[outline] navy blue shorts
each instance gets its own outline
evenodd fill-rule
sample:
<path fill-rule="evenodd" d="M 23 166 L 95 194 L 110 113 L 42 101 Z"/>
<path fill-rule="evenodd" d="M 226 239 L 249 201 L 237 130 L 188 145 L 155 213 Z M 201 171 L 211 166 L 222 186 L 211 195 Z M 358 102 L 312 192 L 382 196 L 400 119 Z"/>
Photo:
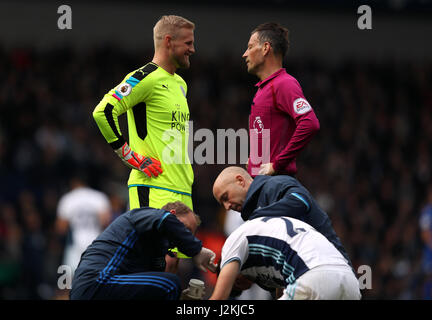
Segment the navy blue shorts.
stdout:
<path fill-rule="evenodd" d="M 70 295 L 70 300 L 178 300 L 180 296 L 181 290 L 180 281 L 177 275 L 165 272 L 144 272 L 125 275 L 111 275 L 103 280 L 93 280 L 83 285 L 79 285 L 77 290 L 72 289 Z"/>

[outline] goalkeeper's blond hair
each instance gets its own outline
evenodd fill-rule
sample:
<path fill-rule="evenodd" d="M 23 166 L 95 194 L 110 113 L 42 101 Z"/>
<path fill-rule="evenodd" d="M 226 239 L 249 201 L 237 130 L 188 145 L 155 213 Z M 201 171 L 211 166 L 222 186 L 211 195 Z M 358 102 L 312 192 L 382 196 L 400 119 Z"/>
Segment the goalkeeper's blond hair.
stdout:
<path fill-rule="evenodd" d="M 158 21 L 155 25 L 153 29 L 154 43 L 156 49 L 159 45 L 160 41 L 167 35 L 172 36 L 174 40 L 178 35 L 178 31 L 182 28 L 195 29 L 195 24 L 187 19 L 180 16 L 172 15 L 163 15 Z"/>

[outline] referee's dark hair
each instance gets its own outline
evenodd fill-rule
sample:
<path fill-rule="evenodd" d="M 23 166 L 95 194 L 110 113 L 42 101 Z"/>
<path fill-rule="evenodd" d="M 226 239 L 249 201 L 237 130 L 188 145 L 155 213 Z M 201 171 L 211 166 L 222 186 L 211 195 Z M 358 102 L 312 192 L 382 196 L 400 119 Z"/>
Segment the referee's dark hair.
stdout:
<path fill-rule="evenodd" d="M 261 45 L 265 42 L 269 42 L 273 50 L 275 55 L 281 55 L 283 59 L 287 53 L 289 48 L 289 30 L 278 23 L 272 22 L 269 22 L 258 25 L 250 34 L 258 33 L 258 39 Z"/>

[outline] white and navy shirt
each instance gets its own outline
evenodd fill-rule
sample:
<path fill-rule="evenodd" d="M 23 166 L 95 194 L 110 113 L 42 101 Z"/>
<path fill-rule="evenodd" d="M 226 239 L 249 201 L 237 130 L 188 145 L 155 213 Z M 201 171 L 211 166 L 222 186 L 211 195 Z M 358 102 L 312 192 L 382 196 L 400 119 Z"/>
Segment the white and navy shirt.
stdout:
<path fill-rule="evenodd" d="M 86 187 L 80 187 L 69 192 L 60 199 L 57 211 L 58 216 L 69 222 L 71 233 L 71 242 L 68 246 L 73 246 L 83 251 L 87 248 L 87 247 L 103 230 L 98 216 L 103 212 L 109 212 L 111 209 L 109 198 L 102 192 Z"/>
<path fill-rule="evenodd" d="M 297 219 L 286 217 L 265 217 L 251 220 L 244 223 L 230 235 L 223 246 L 222 252 L 221 267 L 234 260 L 239 260 L 241 274 L 251 279 L 264 289 L 281 288 L 294 283 L 302 274 L 315 267 L 322 265 L 341 265 L 348 266 L 348 262 L 336 248 L 320 233 L 311 226 Z"/>

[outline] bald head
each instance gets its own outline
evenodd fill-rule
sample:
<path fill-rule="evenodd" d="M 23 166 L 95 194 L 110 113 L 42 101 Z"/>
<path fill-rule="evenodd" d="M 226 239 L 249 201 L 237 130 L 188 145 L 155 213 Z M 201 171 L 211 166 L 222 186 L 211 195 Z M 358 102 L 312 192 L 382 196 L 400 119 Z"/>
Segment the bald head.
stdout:
<path fill-rule="evenodd" d="M 224 169 L 218 176 L 215 181 L 213 187 L 213 194 L 216 200 L 224 206 L 227 210 L 231 209 L 237 211 L 241 211 L 248 190 L 253 180 L 246 170 L 240 167 L 233 166 Z"/>
<path fill-rule="evenodd" d="M 213 190 L 216 187 L 222 186 L 226 184 L 233 183 L 235 180 L 237 175 L 239 175 L 246 179 L 246 178 L 250 177 L 250 179 L 252 179 L 248 173 L 247 171 L 240 167 L 232 166 L 228 167 L 221 171 L 221 172 L 216 179 L 214 183 Z"/>

